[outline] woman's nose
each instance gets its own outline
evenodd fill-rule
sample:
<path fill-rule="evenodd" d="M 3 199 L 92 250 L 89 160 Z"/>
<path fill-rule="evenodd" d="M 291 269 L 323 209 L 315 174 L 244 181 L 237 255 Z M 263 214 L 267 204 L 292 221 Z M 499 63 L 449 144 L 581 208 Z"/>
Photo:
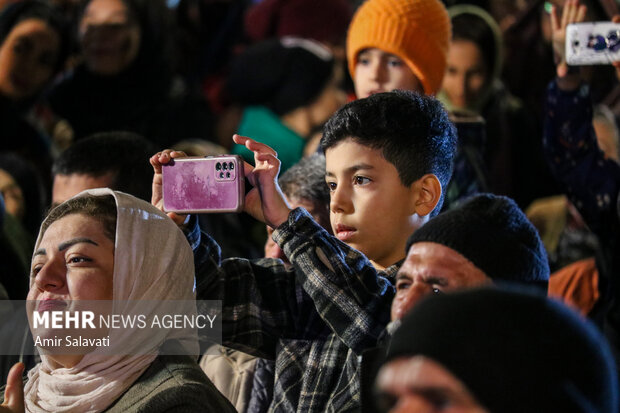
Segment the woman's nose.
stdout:
<path fill-rule="evenodd" d="M 52 261 L 48 261 L 40 268 L 35 277 L 34 284 L 40 289 L 44 291 L 55 292 L 65 287 L 66 282 L 66 267 L 60 263 Z"/>

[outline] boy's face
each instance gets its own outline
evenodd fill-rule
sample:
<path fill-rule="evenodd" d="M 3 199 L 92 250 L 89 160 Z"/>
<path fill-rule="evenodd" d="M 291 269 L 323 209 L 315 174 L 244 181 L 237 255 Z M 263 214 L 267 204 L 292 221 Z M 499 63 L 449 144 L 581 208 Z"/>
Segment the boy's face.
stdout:
<path fill-rule="evenodd" d="M 377 268 L 385 268 L 404 258 L 406 241 L 416 228 L 417 222 L 414 207 L 417 195 L 414 189 L 415 183 L 408 187 L 402 184 L 395 166 L 384 158 L 380 150 L 371 148 L 357 143 L 349 138 L 326 150 L 326 181 L 330 189 L 330 219 L 334 235 L 347 244 L 365 254 Z"/>
<path fill-rule="evenodd" d="M 424 93 L 423 87 L 419 80 L 403 60 L 396 56 L 376 48 L 369 48 L 361 51 L 358 55 L 355 70 L 354 83 L 356 96 L 361 99 L 376 93 L 389 92 L 398 89 L 416 91 L 420 93 Z"/>

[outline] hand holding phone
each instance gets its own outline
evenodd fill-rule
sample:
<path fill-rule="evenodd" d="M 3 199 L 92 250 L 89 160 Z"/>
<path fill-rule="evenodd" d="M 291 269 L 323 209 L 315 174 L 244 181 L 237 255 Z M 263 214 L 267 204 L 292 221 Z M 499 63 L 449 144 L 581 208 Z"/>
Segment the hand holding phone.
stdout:
<path fill-rule="evenodd" d="M 223 155 L 212 157 L 189 157 L 174 159 L 162 166 L 162 185 L 163 207 L 165 211 L 185 214 L 192 213 L 209 213 L 242 212 L 244 205 L 244 183 L 243 160 L 237 155 Z"/>
<path fill-rule="evenodd" d="M 168 148 L 153 155 L 149 160 L 154 172 L 152 186 L 151 204 L 153 205 L 163 212 L 165 212 L 163 206 L 162 174 L 162 167 L 174 159 L 186 157 L 188 156 L 182 151 L 175 151 Z M 183 226 L 187 221 L 187 215 L 179 214 L 172 212 L 167 212 L 168 217 L 172 219 L 178 226 Z"/>

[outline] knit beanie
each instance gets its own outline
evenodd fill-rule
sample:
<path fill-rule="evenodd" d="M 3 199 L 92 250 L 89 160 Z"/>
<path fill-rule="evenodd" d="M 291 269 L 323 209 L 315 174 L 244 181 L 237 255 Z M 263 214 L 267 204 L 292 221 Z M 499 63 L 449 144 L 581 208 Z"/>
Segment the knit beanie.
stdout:
<path fill-rule="evenodd" d="M 324 89 L 333 74 L 334 60 L 330 51 L 316 41 L 292 37 L 285 37 L 281 39 L 272 39 L 250 46 L 245 50 L 234 60 L 226 82 L 226 89 L 231 99 L 235 102 L 245 106 L 254 105 L 266 106 L 279 116 L 286 114 L 297 108 L 308 105 L 314 101 Z"/>
<path fill-rule="evenodd" d="M 369 48 L 377 48 L 385 52 L 393 54 L 403 60 L 421 82 L 426 94 L 435 94 L 440 88 L 444 74 L 451 35 L 450 20 L 446 9 L 440 0 L 367 0 L 356 12 L 349 27 L 347 39 L 347 56 L 350 74 L 354 78 L 358 54 L 363 50 Z"/>
<path fill-rule="evenodd" d="M 388 360 L 399 357 L 421 355 L 429 358 L 440 364 L 463 382 L 476 399 L 491 412 L 514 413 L 535 412 L 556 413 L 616 413 L 618 408 L 618 384 L 614 361 L 607 343 L 593 325 L 560 303 L 542 296 L 492 288 L 481 288 L 437 296 L 431 296 L 419 303 L 402 319 L 402 323 L 393 336 L 387 352 Z"/>
<path fill-rule="evenodd" d="M 467 200 L 462 204 L 455 208 L 439 214 L 420 228 L 408 239 L 406 252 L 416 242 L 432 242 L 444 245 L 458 252 L 470 261 L 496 283 L 502 281 L 538 287 L 546 293 L 550 271 L 545 249 L 535 228 L 512 199 L 491 194 L 479 194 Z"/>
<path fill-rule="evenodd" d="M 317 41 L 335 44 L 340 44 L 344 41 L 346 33 L 353 11 L 350 1 L 346 0 L 264 0 L 249 8 L 244 19 L 245 31 L 253 41 L 260 41 L 275 37 L 293 36 L 312 39 Z"/>

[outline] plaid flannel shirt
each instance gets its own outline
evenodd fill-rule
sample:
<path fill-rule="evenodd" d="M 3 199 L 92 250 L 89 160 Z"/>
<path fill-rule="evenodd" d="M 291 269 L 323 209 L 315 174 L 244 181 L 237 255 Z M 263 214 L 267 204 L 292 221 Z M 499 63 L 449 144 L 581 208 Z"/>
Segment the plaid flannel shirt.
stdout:
<path fill-rule="evenodd" d="M 290 213 L 287 221 L 274 231 L 273 237 L 283 250 L 294 267 L 287 269 L 280 260 L 272 259 L 249 260 L 238 258 L 220 260 L 219 247 L 209 236 L 195 229 L 187 238 L 194 249 L 196 268 L 196 290 L 198 299 L 222 300 L 223 344 L 263 358 L 275 359 L 276 369 L 274 399 L 270 407 L 271 412 L 335 412 L 358 411 L 360 407 L 359 356 L 363 350 L 375 346 L 378 338 L 389 321 L 391 302 L 394 294 L 393 279 L 399 265 L 394 265 L 378 273 L 364 255 L 343 243 L 319 226 L 304 209 L 298 208 Z"/>

